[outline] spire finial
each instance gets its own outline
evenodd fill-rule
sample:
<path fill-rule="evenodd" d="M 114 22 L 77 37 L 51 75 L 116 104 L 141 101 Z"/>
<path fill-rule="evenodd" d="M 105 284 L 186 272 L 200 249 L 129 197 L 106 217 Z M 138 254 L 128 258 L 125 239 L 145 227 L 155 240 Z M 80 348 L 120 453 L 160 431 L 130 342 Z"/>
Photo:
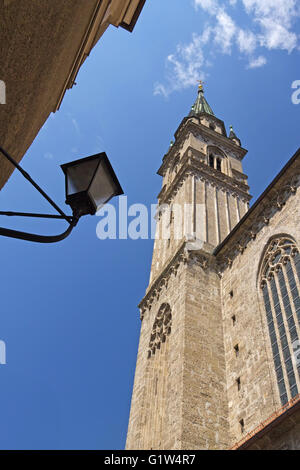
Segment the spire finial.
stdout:
<path fill-rule="evenodd" d="M 204 92 L 203 84 L 204 86 L 205 82 L 202 80 L 197 80 L 198 84 L 199 82 L 198 89 L 199 93 L 200 91 Z"/>
<path fill-rule="evenodd" d="M 201 113 L 205 113 L 207 114 L 214 115 L 214 114 L 205 97 L 204 92 L 203 86 L 205 82 L 202 80 L 196 80 L 199 84 L 198 89 L 198 93 L 197 98 L 195 102 L 190 111 L 189 116 L 193 116 L 197 115 Z"/>
<path fill-rule="evenodd" d="M 240 140 L 235 133 L 232 125 L 230 125 L 230 131 L 229 138 L 233 140 L 236 143 L 241 146 L 241 142 Z"/>

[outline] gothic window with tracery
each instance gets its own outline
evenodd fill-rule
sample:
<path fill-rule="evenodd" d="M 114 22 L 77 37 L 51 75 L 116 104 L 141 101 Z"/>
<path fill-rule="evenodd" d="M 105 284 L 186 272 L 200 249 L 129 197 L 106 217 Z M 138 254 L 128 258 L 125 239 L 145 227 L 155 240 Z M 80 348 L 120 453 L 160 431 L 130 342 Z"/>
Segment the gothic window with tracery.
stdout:
<path fill-rule="evenodd" d="M 170 335 L 171 331 L 172 321 L 172 317 L 170 305 L 166 303 L 163 303 L 160 308 L 154 322 L 150 339 L 148 351 L 148 358 L 156 354 L 156 350 L 161 348 L 162 343 L 165 343 L 168 335 Z"/>
<path fill-rule="evenodd" d="M 265 306 L 267 322 L 279 392 L 281 403 L 284 405 L 298 394 L 300 371 L 300 344 L 299 340 L 300 332 L 300 300 L 299 296 L 300 268 L 300 254 L 295 242 L 290 237 L 281 237 L 272 240 L 268 247 L 262 264 L 261 275 L 261 287 Z"/>

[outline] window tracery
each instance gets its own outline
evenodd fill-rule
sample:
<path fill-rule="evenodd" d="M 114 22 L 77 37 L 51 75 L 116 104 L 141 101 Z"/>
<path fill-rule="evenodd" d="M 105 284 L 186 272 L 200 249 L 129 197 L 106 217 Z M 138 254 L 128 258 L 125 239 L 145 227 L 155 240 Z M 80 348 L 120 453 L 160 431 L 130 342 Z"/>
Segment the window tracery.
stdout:
<path fill-rule="evenodd" d="M 261 271 L 261 286 L 265 307 L 270 340 L 281 403 L 283 405 L 298 394 L 300 371 L 300 362 L 299 358 L 300 346 L 299 338 L 300 316 L 300 303 L 299 292 L 300 270 L 300 255 L 296 243 L 289 237 L 284 236 L 273 239 L 268 247 L 263 260 Z"/>

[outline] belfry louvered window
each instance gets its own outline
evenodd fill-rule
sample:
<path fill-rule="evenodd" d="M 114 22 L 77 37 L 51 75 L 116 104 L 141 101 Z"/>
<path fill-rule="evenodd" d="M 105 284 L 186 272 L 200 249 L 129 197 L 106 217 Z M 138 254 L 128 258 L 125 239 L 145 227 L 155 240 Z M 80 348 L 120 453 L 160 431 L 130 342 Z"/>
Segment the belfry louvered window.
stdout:
<path fill-rule="evenodd" d="M 281 403 L 285 404 L 299 393 L 300 377 L 300 303 L 299 292 L 300 270 L 300 256 L 299 251 L 294 241 L 288 237 L 281 237 L 272 240 L 268 247 L 263 261 L 261 275 L 261 287 L 266 311 L 266 315 L 276 375 Z"/>

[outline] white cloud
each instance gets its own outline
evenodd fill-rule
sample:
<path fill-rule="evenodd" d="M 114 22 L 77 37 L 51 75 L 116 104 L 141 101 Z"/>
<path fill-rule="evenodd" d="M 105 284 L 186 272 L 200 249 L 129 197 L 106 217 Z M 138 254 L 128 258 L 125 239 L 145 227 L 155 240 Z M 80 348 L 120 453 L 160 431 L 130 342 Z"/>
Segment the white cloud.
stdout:
<path fill-rule="evenodd" d="M 255 34 L 250 31 L 246 31 L 242 29 L 241 28 L 238 32 L 236 40 L 237 40 L 237 44 L 239 48 L 240 52 L 247 54 L 252 54 L 255 50 L 257 46 L 257 38 Z"/>
<path fill-rule="evenodd" d="M 263 33 L 260 37 L 260 44 L 268 49 L 278 49 L 287 50 L 290 54 L 297 46 L 298 39 L 296 34 L 290 31 L 282 25 L 274 22 L 271 18 L 261 18 L 260 22 L 263 32 Z"/>
<path fill-rule="evenodd" d="M 170 87 L 168 91 L 167 87 L 162 84 L 158 82 L 157 81 L 154 85 L 154 89 L 153 93 L 156 97 L 156 95 L 161 95 L 167 98 L 169 94 L 173 91 L 175 90 L 173 88 L 172 90 L 170 89 L 174 87 Z"/>
<path fill-rule="evenodd" d="M 247 13 L 253 17 L 254 22 L 260 26 L 259 36 L 261 45 L 269 49 L 282 49 L 290 52 L 297 47 L 298 39 L 297 35 L 292 29 L 294 21 L 300 17 L 300 10 L 298 0 L 242 0 Z"/>
<path fill-rule="evenodd" d="M 235 46 L 247 60 L 247 68 L 253 69 L 264 66 L 267 62 L 266 57 L 259 53 L 263 50 L 285 50 L 290 53 L 299 46 L 299 37 L 294 29 L 295 22 L 300 19 L 300 0 L 192 0 L 196 10 L 201 9 L 210 14 L 210 24 L 206 25 L 202 34 L 193 34 L 191 43 L 184 45 L 178 45 L 175 53 L 168 55 L 166 62 L 166 83 L 157 82 L 154 87 L 154 94 L 167 97 L 171 92 L 189 87 L 195 84 L 197 80 L 205 78 L 207 69 L 211 56 L 217 53 L 230 54 Z M 246 29 L 240 26 L 233 16 L 239 6 L 244 9 L 249 21 Z M 212 46 L 210 50 L 206 47 L 209 42 Z"/>
<path fill-rule="evenodd" d="M 259 57 L 251 59 L 249 63 L 248 68 L 251 69 L 258 68 L 264 66 L 267 62 L 266 58 L 263 56 L 259 56 Z"/>
<path fill-rule="evenodd" d="M 197 10 L 199 7 L 213 14 L 218 12 L 216 11 L 218 11 L 220 7 L 219 6 L 218 0 L 194 0 L 194 5 Z"/>
<path fill-rule="evenodd" d="M 279 22 L 286 27 L 290 28 L 292 24 L 293 18 L 299 16 L 299 5 L 297 0 L 242 0 L 245 7 L 247 13 L 254 13 L 257 19 L 264 18 L 272 18 L 275 22 Z"/>
<path fill-rule="evenodd" d="M 214 29 L 215 36 L 214 39 L 215 43 L 220 46 L 223 53 L 230 53 L 231 51 L 232 43 L 236 33 L 237 28 L 233 20 L 224 10 L 220 9 L 216 15 L 217 23 L 216 27 Z"/>
<path fill-rule="evenodd" d="M 206 28 L 202 35 L 193 34 L 192 41 L 186 45 L 179 44 L 176 49 L 176 53 L 168 56 L 166 61 L 167 73 L 167 79 L 165 85 L 161 83 L 157 82 L 154 87 L 154 95 L 162 95 L 166 97 L 175 90 L 183 89 L 194 85 L 199 80 L 205 78 L 205 74 L 200 70 L 205 66 L 205 59 L 203 51 L 203 47 L 209 40 L 211 32 L 210 28 Z"/>

